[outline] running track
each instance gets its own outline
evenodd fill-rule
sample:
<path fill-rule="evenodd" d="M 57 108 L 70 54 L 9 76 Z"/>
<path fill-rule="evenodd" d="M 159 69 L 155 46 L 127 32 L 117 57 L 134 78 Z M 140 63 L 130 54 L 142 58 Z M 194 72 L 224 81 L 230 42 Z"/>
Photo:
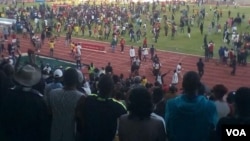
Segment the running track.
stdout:
<path fill-rule="evenodd" d="M 230 74 L 231 68 L 223 65 L 218 65 L 214 60 L 209 62 L 205 62 L 205 72 L 202 78 L 202 82 L 211 88 L 216 84 L 224 84 L 230 90 L 235 90 L 242 86 L 250 86 L 250 68 L 248 67 L 238 66 L 236 72 L 236 76 L 231 76 Z M 119 52 L 120 48 L 118 45 L 116 52 L 114 53 L 111 52 L 109 43 L 90 40 L 86 40 L 78 38 L 73 38 L 73 42 L 88 42 L 88 43 L 105 45 L 106 47 L 107 53 L 96 52 L 92 51 L 82 50 L 82 63 L 86 64 L 90 64 L 92 61 L 97 68 L 105 67 L 109 61 L 113 67 L 114 73 L 120 75 L 118 74 L 123 73 L 128 78 L 130 68 L 129 51 L 129 47 L 125 47 L 125 51 L 123 55 Z M 156 51 L 156 53 L 159 57 L 162 64 L 162 73 L 164 73 L 171 69 L 171 72 L 165 76 L 164 80 L 166 84 L 170 84 L 173 71 L 178 63 L 181 62 L 184 70 L 182 72 L 184 73 L 190 70 L 197 71 L 196 63 L 200 57 L 189 55 L 176 53 L 163 51 Z M 60 37 L 56 42 L 54 52 L 54 57 L 60 59 L 74 62 L 74 60 L 70 54 L 70 48 L 64 46 L 64 38 Z M 144 75 L 148 78 L 149 82 L 154 82 L 154 78 L 152 74 L 152 61 L 148 60 L 142 63 L 140 70 L 140 75 Z M 21 52 L 26 53 L 29 48 L 34 48 L 31 44 L 29 39 L 24 39 L 20 37 Z M 48 41 L 46 40 L 39 54 L 44 56 L 48 56 L 49 52 Z M 181 88 L 182 80 L 179 80 L 179 88 Z M 82 71 L 87 72 L 87 70 L 85 69 Z"/>

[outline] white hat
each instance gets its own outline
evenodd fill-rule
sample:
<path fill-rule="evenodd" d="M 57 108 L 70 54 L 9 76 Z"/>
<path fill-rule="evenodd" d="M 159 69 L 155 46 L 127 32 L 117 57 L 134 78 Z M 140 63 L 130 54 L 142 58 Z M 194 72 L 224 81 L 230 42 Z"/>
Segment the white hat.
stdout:
<path fill-rule="evenodd" d="M 63 76 L 63 74 L 62 70 L 58 69 L 57 68 L 54 72 L 53 76 L 59 78 Z"/>

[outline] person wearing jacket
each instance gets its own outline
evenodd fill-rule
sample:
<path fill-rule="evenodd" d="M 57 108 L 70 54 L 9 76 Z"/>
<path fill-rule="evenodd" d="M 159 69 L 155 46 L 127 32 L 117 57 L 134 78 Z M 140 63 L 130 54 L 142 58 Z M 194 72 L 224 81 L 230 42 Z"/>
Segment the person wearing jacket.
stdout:
<path fill-rule="evenodd" d="M 207 141 L 210 139 L 210 135 L 215 129 L 218 119 L 216 108 L 213 102 L 210 101 L 205 97 L 198 94 L 198 91 L 201 85 L 199 75 L 195 72 L 191 71 L 184 74 L 182 86 L 183 88 L 183 94 L 174 98 L 170 100 L 166 103 L 165 118 L 166 127 L 169 141 Z"/>

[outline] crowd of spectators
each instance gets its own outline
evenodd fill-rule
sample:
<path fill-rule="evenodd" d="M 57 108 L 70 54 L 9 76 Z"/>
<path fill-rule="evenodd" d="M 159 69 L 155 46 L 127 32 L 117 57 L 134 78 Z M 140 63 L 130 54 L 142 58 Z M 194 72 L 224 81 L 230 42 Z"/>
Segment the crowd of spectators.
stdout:
<path fill-rule="evenodd" d="M 60 140 L 71 141 L 79 140 L 96 141 L 112 141 L 116 139 L 132 141 L 154 141 L 152 140 L 164 141 L 168 139 L 171 141 L 179 141 L 190 140 L 194 141 L 207 140 L 220 140 L 222 125 L 238 124 L 242 123 L 249 124 L 249 111 L 250 89 L 245 87 L 240 88 L 234 92 L 228 92 L 227 88 L 222 84 L 215 85 L 210 93 L 205 92 L 205 87 L 200 81 L 200 76 L 195 72 L 189 71 L 183 75 L 182 90 L 180 91 L 174 86 L 164 87 L 157 83 L 154 85 L 144 82 L 140 76 L 136 76 L 125 81 L 113 73 L 105 73 L 105 70 L 93 81 L 89 81 L 85 75 L 79 70 L 75 68 L 59 68 L 52 70 L 48 66 L 43 68 L 50 69 L 51 77 L 45 77 L 43 72 L 48 70 L 42 69 L 37 65 L 31 62 L 22 66 L 13 66 L 6 60 L 2 60 L 0 68 L 0 138 L 4 140 L 13 141 L 56 141 Z"/>
<path fill-rule="evenodd" d="M 210 93 L 205 90 L 205 85 L 200 82 L 200 76 L 195 72 L 189 71 L 182 76 L 182 90 L 178 90 L 174 85 L 167 86 L 157 82 L 153 83 L 147 82 L 145 77 L 137 75 L 126 79 L 122 74 L 120 76 L 115 74 L 112 69 L 107 69 L 103 68 L 97 73 L 93 68 L 93 64 L 90 65 L 89 73 L 89 77 L 84 75 L 81 71 L 75 68 L 59 68 L 53 69 L 48 65 L 44 66 L 40 66 L 34 63 L 34 54 L 29 51 L 30 62 L 22 66 L 19 66 L 19 60 L 22 56 L 21 55 L 16 59 L 15 63 L 10 63 L 10 59 L 2 58 L 0 66 L 0 139 L 10 141 L 86 141 L 113 141 L 118 137 L 120 141 L 163 141 L 167 140 L 172 141 L 209 141 L 220 140 L 222 133 L 222 125 L 241 124 L 249 124 L 250 111 L 250 88 L 242 87 L 234 92 L 228 92 L 227 88 L 222 84 L 215 85 Z M 89 25 L 88 20 L 93 22 L 97 21 L 92 19 L 90 12 L 85 26 Z M 28 31 L 33 31 L 29 23 L 24 23 Z M 53 16 L 53 12 L 51 13 L 42 13 L 42 16 L 49 17 Z M 133 8 L 134 12 L 138 11 L 143 12 L 143 7 Z M 70 9 L 73 15 L 77 12 L 76 9 Z M 36 13 L 36 8 L 31 8 L 32 14 Z M 75 20 L 69 18 L 66 25 Z M 152 19 L 158 19 L 158 16 L 152 15 Z M 40 7 L 40 11 L 44 12 L 44 7 Z M 127 17 L 120 17 L 122 22 Z M 21 13 L 20 18 L 26 18 Z M 156 39 L 159 34 L 155 31 Z M 36 25 L 35 31 L 40 26 Z M 49 24 L 44 21 L 44 25 Z"/>

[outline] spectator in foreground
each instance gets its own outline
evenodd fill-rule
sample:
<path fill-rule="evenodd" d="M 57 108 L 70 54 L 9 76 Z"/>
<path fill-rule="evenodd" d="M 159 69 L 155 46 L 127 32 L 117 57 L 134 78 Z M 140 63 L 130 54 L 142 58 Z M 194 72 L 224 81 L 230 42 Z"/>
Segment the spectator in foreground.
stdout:
<path fill-rule="evenodd" d="M 232 117 L 225 117 L 220 119 L 217 125 L 216 130 L 217 136 L 217 140 L 220 141 L 221 139 L 222 134 L 221 131 L 223 129 L 221 129 L 223 125 L 245 125 L 249 126 L 250 124 L 250 102 L 249 104 L 250 98 L 250 89 L 246 87 L 240 87 L 236 92 L 234 97 L 235 105 L 235 109 L 236 115 Z"/>
<path fill-rule="evenodd" d="M 165 121 L 168 135 L 168 139 L 171 141 L 202 141 L 209 140 L 210 136 L 210 132 L 213 131 L 217 123 L 218 118 L 216 110 L 214 103 L 206 99 L 206 97 L 198 95 L 198 91 L 201 84 L 199 76 L 196 72 L 190 71 L 184 75 L 182 84 L 183 90 L 183 94 L 173 99 L 168 100 L 166 107 Z"/>
<path fill-rule="evenodd" d="M 165 141 L 166 139 L 166 135 L 165 124 L 163 118 L 153 113 L 152 114 L 154 107 L 151 95 L 146 88 L 142 87 L 139 87 L 132 89 L 130 93 L 129 100 L 128 108 L 129 114 L 124 114 L 126 115 L 121 116 L 119 123 L 119 131 L 118 129 L 119 136 L 119 140 L 122 141 Z"/>
<path fill-rule="evenodd" d="M 229 92 L 229 94 L 227 95 L 226 102 L 228 103 L 230 110 L 230 114 L 229 112 L 228 116 L 231 117 L 235 115 L 235 109 L 234 102 L 235 104 L 234 100 L 235 96 L 235 91 L 233 91 Z"/>
<path fill-rule="evenodd" d="M 178 90 L 177 87 L 176 87 L 172 85 L 171 84 L 169 88 L 166 92 L 165 90 L 165 100 L 166 102 L 171 99 L 176 97 L 177 95 L 178 97 L 178 92 L 177 94 Z"/>
<path fill-rule="evenodd" d="M 75 128 L 76 130 L 74 114 L 75 116 L 75 109 L 78 101 L 83 95 L 84 94 L 77 90 L 77 86 L 79 82 L 77 70 L 73 68 L 69 68 L 63 73 L 64 78 L 63 82 L 65 87 L 52 90 L 48 95 L 47 100 L 47 102 L 52 114 L 52 119 L 51 134 L 50 141 L 73 141 L 76 139 L 76 135 Z"/>
<path fill-rule="evenodd" d="M 165 100 L 164 93 L 161 87 L 155 87 L 153 90 L 152 96 L 154 107 L 154 113 L 162 117 L 163 119 L 165 115 L 165 102 L 166 102 Z"/>
<path fill-rule="evenodd" d="M 212 92 L 213 90 L 214 101 L 218 115 L 219 119 L 223 117 L 225 117 L 230 113 L 230 109 L 229 105 L 225 100 L 224 102 L 223 98 L 227 92 L 228 91 L 226 87 L 224 85 L 220 84 L 214 86 Z"/>
<path fill-rule="evenodd" d="M 77 90 L 87 95 L 90 95 L 91 93 L 90 85 L 89 84 L 86 80 L 86 79 L 83 74 L 81 70 L 77 69 L 78 76 L 78 80 L 79 82 L 77 88 Z"/>
<path fill-rule="evenodd" d="M 76 110 L 77 127 L 79 135 L 77 140 L 82 141 L 111 141 L 114 139 L 117 129 L 117 121 L 119 117 L 127 112 L 125 106 L 116 101 L 111 98 L 113 87 L 114 89 L 114 84 L 113 80 L 111 76 L 107 74 L 103 74 L 105 75 L 100 76 L 100 79 L 98 83 L 98 89 L 99 93 L 96 95 L 89 95 L 87 98 L 83 97 L 79 100 Z"/>
<path fill-rule="evenodd" d="M 41 80 L 41 71 L 37 68 L 33 66 L 29 65 L 25 65 L 19 70 L 15 73 L 13 78 L 17 84 L 13 89 L 9 89 L 3 99 L 2 104 L 0 110 L 0 126 L 1 131 L 0 135 L 0 139 L 6 141 L 48 141 L 50 133 L 50 115 L 46 104 L 43 98 L 43 95 L 36 90 L 32 88 L 35 85 Z"/>
<path fill-rule="evenodd" d="M 179 94 L 178 95 L 178 90 L 175 86 L 171 85 L 169 86 L 164 86 L 165 88 L 163 89 L 164 95 L 163 99 L 161 101 L 157 106 L 154 112 L 157 114 L 160 111 L 162 117 L 165 118 L 166 110 L 166 104 L 168 101 L 169 100 L 174 98 L 178 96 Z"/>
<path fill-rule="evenodd" d="M 6 82 L 7 78 L 6 74 L 1 70 L 0 71 L 0 106 L 2 101 L 2 100 L 4 96 L 5 95 L 7 90 L 8 90 L 8 88 L 6 84 L 7 83 L 9 82 Z"/>

